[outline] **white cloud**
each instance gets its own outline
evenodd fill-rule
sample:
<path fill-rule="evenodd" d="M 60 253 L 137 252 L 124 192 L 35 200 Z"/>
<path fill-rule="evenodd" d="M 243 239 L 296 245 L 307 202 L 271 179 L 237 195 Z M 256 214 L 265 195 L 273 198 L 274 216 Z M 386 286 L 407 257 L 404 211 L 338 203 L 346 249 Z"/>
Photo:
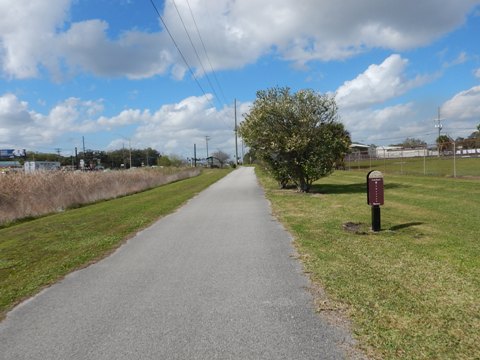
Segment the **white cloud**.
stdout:
<path fill-rule="evenodd" d="M 5 74 L 19 78 L 25 78 L 37 76 L 39 63 L 55 71 L 58 53 L 55 44 L 56 33 L 62 26 L 67 18 L 71 0 L 60 0 L 38 1 L 22 0 L 12 1 L 0 0 L 0 9 L 1 18 L 0 25 L 0 64 Z"/>
<path fill-rule="evenodd" d="M 198 157 L 205 157 L 206 151 L 205 136 L 209 136 L 209 151 L 220 149 L 228 153 L 233 153 L 234 143 L 234 108 L 228 107 L 219 110 L 212 108 L 209 99 L 203 97 L 189 97 L 176 104 L 165 105 L 153 113 L 150 120 L 141 124 L 137 129 L 133 137 L 134 142 L 147 144 L 166 153 L 177 153 L 187 156 L 191 156 L 193 151 L 193 145 L 197 143 Z M 237 114 L 242 114 L 248 111 L 250 103 L 237 104 Z"/>
<path fill-rule="evenodd" d="M 395 54 L 385 59 L 380 65 L 372 64 L 362 73 L 352 80 L 346 82 L 336 90 L 336 99 L 339 106 L 339 112 L 343 121 L 350 132 L 354 141 L 366 143 L 372 143 L 384 145 L 403 140 L 407 137 L 422 137 L 429 132 L 430 123 L 425 122 L 414 103 L 398 104 L 390 106 L 379 107 L 383 104 L 398 97 L 412 89 L 432 80 L 432 76 L 418 76 L 414 78 L 408 78 L 406 74 L 408 60 L 403 58 L 399 55 Z"/>
<path fill-rule="evenodd" d="M 29 110 L 27 102 L 21 101 L 13 94 L 6 94 L 0 97 L 0 132 L 2 135 L 2 146 L 14 146 L 18 147 L 39 142 L 43 143 L 48 135 L 43 131 L 42 117 L 35 113 Z"/>
<path fill-rule="evenodd" d="M 480 79 L 480 68 L 479 68 L 475 70 L 474 71 L 474 76 Z"/>
<path fill-rule="evenodd" d="M 370 65 L 366 71 L 359 75 L 354 79 L 346 82 L 338 88 L 336 95 L 336 99 L 340 107 L 353 107 L 360 108 L 382 103 L 388 100 L 403 94 L 413 88 L 419 86 L 428 81 L 428 77 L 424 76 L 419 76 L 413 79 L 407 79 L 405 75 L 405 70 L 408 63 L 408 59 L 403 59 L 400 55 L 394 54 L 387 58 L 379 65 L 374 64 Z"/>
<path fill-rule="evenodd" d="M 70 149 L 72 144 L 61 143 L 74 131 L 82 134 L 105 133 L 117 134 L 129 132 L 128 139 L 124 137 L 112 141 L 108 147 L 110 149 L 119 149 L 126 140 L 130 141 L 132 146 L 137 148 L 152 147 L 164 153 L 176 153 L 181 155 L 190 156 L 195 142 L 200 153 L 205 152 L 205 136 L 210 136 L 209 149 L 213 151 L 220 149 L 233 154 L 234 140 L 234 107 L 225 107 L 219 110 L 211 106 L 211 95 L 198 97 L 189 97 L 177 103 L 164 105 L 154 112 L 147 109 L 127 109 L 114 116 L 103 116 L 104 106 L 102 100 L 87 101 L 76 98 L 69 98 L 57 104 L 44 114 L 31 110 L 28 103 L 11 94 L 4 94 L 0 99 L 0 147 L 31 148 L 61 146 Z M 251 103 L 238 103 L 236 113 L 241 114 L 248 112 Z"/>
<path fill-rule="evenodd" d="M 3 135 L 1 145 L 14 145 L 26 147 L 31 146 L 39 146 L 47 144 L 51 144 L 55 141 L 62 138 L 63 134 L 75 131 L 86 132 L 94 131 L 96 128 L 95 124 L 92 120 L 92 116 L 103 110 L 103 105 L 101 100 L 97 101 L 83 101 L 77 98 L 69 98 L 57 104 L 49 110 L 48 114 L 41 114 L 30 109 L 27 102 L 19 100 L 17 96 L 9 93 L 0 96 L 0 131 Z"/>
<path fill-rule="evenodd" d="M 425 125 L 418 121 L 416 112 L 412 103 L 407 103 L 378 109 L 340 110 L 342 120 L 346 127 L 350 132 L 353 140 L 359 142 L 366 143 L 387 144 L 392 142 L 396 138 L 401 139 L 419 134 L 425 134 Z"/>
<path fill-rule="evenodd" d="M 383 145 L 400 142 L 408 137 L 415 137 L 433 143 L 435 138 L 433 115 L 426 114 L 415 103 L 406 103 L 379 109 L 367 108 L 360 109 L 352 108 L 340 108 L 340 113 L 342 120 L 351 134 L 354 141 L 371 144 Z M 443 132 L 453 137 L 461 136 L 465 137 L 471 134 L 476 128 L 480 121 L 480 86 L 476 86 L 458 93 L 444 103 L 441 109 L 441 114 L 444 119 L 443 126 Z"/>
<path fill-rule="evenodd" d="M 476 86 L 461 92 L 452 97 L 451 99 L 444 103 L 441 109 L 442 115 L 446 118 L 450 120 L 471 120 L 475 125 L 480 122 L 480 86 Z"/>
<path fill-rule="evenodd" d="M 449 62 L 446 62 L 442 65 L 446 68 L 462 64 L 468 61 L 469 59 L 469 57 L 466 52 L 462 51 L 456 58 Z"/>
<path fill-rule="evenodd" d="M 111 77 L 119 77 L 124 76 L 132 79 L 149 77 L 159 74 L 164 74 L 172 62 L 172 57 L 168 50 L 170 44 L 162 33 L 150 34 L 133 31 L 125 32 L 116 42 L 107 38 L 108 23 L 100 20 L 91 20 L 72 24 L 71 28 L 58 38 L 58 43 L 61 50 L 61 54 L 72 68 L 77 68 L 100 76 Z"/>
<path fill-rule="evenodd" d="M 440 7 L 437 0 L 386 2 L 382 0 L 349 1 L 327 0 L 304 0 L 300 2 L 291 0 L 244 0 L 240 1 L 222 0 L 203 1 L 191 0 L 190 4 L 207 49 L 212 65 L 216 70 L 238 68 L 257 61 L 263 55 L 273 53 L 300 66 L 312 60 L 324 61 L 347 58 L 371 48 L 379 47 L 398 51 L 423 46 L 461 25 L 466 15 L 478 1 L 470 0 L 445 0 Z M 116 77 L 144 78 L 172 71 L 176 77 L 184 76 L 184 66 L 165 31 L 150 33 L 129 29 L 114 29 L 120 35 L 116 38 L 111 38 L 107 31 L 109 26 L 102 18 L 70 23 L 69 10 L 73 2 L 69 0 L 30 1 L 26 0 L 11 1 L 1 0 L 0 5 L 2 20 L 0 27 L 0 64 L 4 74 L 11 77 L 22 78 L 37 76 L 40 68 L 47 68 L 54 77 L 59 77 L 66 64 L 69 71 L 78 70 L 99 76 Z M 163 16 L 178 44 L 198 74 L 201 70 L 171 1 L 166 1 Z M 188 29 L 195 29 L 186 2 L 176 2 Z M 204 52 L 200 50 L 199 54 L 206 65 Z M 193 40 L 199 44 L 196 34 L 192 33 Z"/>

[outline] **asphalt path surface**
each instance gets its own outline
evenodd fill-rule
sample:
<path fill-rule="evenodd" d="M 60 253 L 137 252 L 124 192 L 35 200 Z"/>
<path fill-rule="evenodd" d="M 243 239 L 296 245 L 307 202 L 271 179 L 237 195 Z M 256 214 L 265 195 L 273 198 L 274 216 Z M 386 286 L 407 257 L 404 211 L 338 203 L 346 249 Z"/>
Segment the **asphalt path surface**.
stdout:
<path fill-rule="evenodd" d="M 309 283 L 295 257 L 291 237 L 272 216 L 269 206 L 251 168 L 240 168 L 207 189 L 176 212 L 160 220 L 131 239 L 110 256 L 95 264 L 71 274 L 58 283 L 16 307 L 0 325 L 0 359 L 116 359 L 343 359 L 347 357 L 343 344 L 350 341 L 348 333 L 336 326 L 330 325 L 315 312 L 312 297 L 308 289 Z"/>

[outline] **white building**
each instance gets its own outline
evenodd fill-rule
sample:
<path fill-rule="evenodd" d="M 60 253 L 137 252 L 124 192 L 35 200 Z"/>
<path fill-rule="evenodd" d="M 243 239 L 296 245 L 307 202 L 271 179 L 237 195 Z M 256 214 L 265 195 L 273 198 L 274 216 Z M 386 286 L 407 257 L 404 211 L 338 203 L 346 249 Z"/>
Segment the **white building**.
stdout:
<path fill-rule="evenodd" d="M 369 156 L 377 158 L 410 158 L 415 157 L 434 156 L 438 155 L 438 150 L 430 150 L 426 148 L 416 148 L 412 149 L 395 146 L 380 146 L 378 147 L 369 149 Z"/>
<path fill-rule="evenodd" d="M 60 162 L 50 161 L 28 161 L 24 163 L 24 169 L 25 173 L 31 173 L 37 171 L 47 171 L 60 170 Z"/>

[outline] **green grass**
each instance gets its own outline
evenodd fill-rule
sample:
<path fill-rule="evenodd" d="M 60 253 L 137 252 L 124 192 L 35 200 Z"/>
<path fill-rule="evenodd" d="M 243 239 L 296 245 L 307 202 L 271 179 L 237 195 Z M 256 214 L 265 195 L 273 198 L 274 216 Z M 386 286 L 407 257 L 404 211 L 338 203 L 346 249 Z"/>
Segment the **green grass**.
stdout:
<path fill-rule="evenodd" d="M 382 232 L 371 233 L 371 208 L 366 204 L 365 183 L 365 172 L 339 172 L 316 183 L 312 194 L 301 194 L 291 190 L 278 190 L 275 183 L 257 170 L 276 214 L 292 233 L 306 268 L 313 280 L 325 289 L 329 300 L 319 303 L 319 312 L 342 308 L 352 320 L 353 329 L 361 345 L 372 357 L 384 359 L 479 359 L 480 352 L 480 182 L 475 180 L 406 176 L 385 176 L 385 204 L 382 208 Z M 347 232 L 342 225 L 348 222 L 360 223 L 360 231 Z"/>
<path fill-rule="evenodd" d="M 480 158 L 473 158 L 457 157 L 454 164 L 454 157 L 430 157 L 426 158 L 416 157 L 418 158 L 388 159 L 349 161 L 346 164 L 347 169 L 354 170 L 361 170 L 376 169 L 388 174 L 413 175 L 442 176 L 451 177 L 455 176 L 460 177 L 480 177 Z"/>
<path fill-rule="evenodd" d="M 103 202 L 26 222 L 6 228 L 0 229 L 0 319 L 14 305 L 23 299 L 37 293 L 40 289 L 57 281 L 70 272 L 86 265 L 104 256 L 120 245 L 122 241 L 166 214 L 170 213 L 198 193 L 227 174 L 230 170 L 204 170 L 200 176 L 176 182 L 134 195 Z"/>

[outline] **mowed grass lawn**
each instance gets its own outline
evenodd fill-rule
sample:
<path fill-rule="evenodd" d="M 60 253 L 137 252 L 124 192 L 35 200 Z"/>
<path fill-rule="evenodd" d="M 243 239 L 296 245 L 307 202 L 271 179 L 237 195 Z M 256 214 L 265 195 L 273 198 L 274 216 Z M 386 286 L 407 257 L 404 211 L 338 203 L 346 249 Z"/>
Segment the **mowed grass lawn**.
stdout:
<path fill-rule="evenodd" d="M 316 183 L 312 194 L 301 194 L 291 190 L 279 190 L 274 182 L 257 169 L 275 213 L 295 237 L 299 252 L 312 279 L 326 290 L 329 300 L 318 303 L 319 311 L 343 311 L 352 319 L 353 329 L 362 347 L 374 358 L 389 359 L 480 359 L 480 181 L 442 178 L 389 175 L 385 177 L 385 204 L 381 210 L 382 232 L 371 233 L 371 208 L 366 204 L 365 181 L 366 172 L 338 172 Z M 361 223 L 358 232 L 346 231 L 342 225 L 348 222 Z"/>
<path fill-rule="evenodd" d="M 21 300 L 36 293 L 42 288 L 57 281 L 68 273 L 108 254 L 127 238 L 166 214 L 170 213 L 198 193 L 227 174 L 230 170 L 204 170 L 200 176 L 161 186 L 157 188 L 133 195 L 106 201 L 29 221 L 5 228 L 0 229 L 0 319 L 4 316 L 6 311 Z"/>
<path fill-rule="evenodd" d="M 346 168 L 356 170 L 373 168 L 381 171 L 385 173 L 401 175 L 418 175 L 456 177 L 480 177 L 480 157 L 455 157 L 432 157 L 423 158 L 421 157 L 388 159 L 378 159 L 355 161 L 350 161 L 346 163 Z"/>

